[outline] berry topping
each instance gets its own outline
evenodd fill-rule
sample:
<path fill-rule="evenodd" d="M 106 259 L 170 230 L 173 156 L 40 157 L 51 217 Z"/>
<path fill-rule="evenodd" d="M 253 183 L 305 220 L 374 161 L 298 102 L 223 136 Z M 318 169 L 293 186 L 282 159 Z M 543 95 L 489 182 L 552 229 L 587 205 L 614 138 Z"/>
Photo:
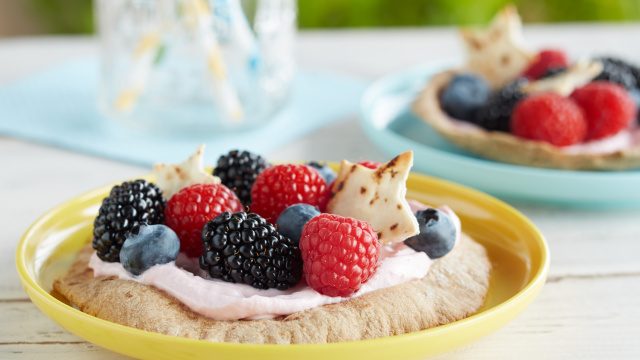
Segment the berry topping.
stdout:
<path fill-rule="evenodd" d="M 307 204 L 296 204 L 288 207 L 282 212 L 278 218 L 277 223 L 278 230 L 282 235 L 291 239 L 296 244 L 298 244 L 301 236 L 302 230 L 305 224 L 314 217 L 320 214 L 317 208 Z"/>
<path fill-rule="evenodd" d="M 521 90 L 522 85 L 526 84 L 526 79 L 520 78 L 491 94 L 485 105 L 480 108 L 471 122 L 489 131 L 495 131 L 510 132 L 510 122 L 512 111 L 519 101 L 525 98 L 525 94 Z"/>
<path fill-rule="evenodd" d="M 628 128 L 635 118 L 637 110 L 636 105 L 630 95 L 620 86 L 609 82 L 601 81 L 596 81 L 577 89 L 571 94 L 571 98 L 579 105 L 584 113 L 588 128 L 587 133 L 587 140 L 595 140 L 605 138 L 616 134 L 624 129 Z"/>
<path fill-rule="evenodd" d="M 297 284 L 301 278 L 302 266 L 299 247 L 289 239 L 279 234 L 274 227 L 258 214 L 241 212 L 234 213 L 224 212 L 205 225 L 201 235 L 205 250 L 200 259 L 200 267 L 208 272 L 211 277 L 234 283 L 243 283 L 259 289 L 275 288 L 280 290 L 284 290 Z"/>
<path fill-rule="evenodd" d="M 419 234 L 409 238 L 404 241 L 405 244 L 415 250 L 424 252 L 432 259 L 436 259 L 444 256 L 452 250 L 456 241 L 458 231 L 453 221 L 447 214 L 442 211 L 437 209 L 431 208 L 419 211 L 416 214 L 420 230 Z"/>
<path fill-rule="evenodd" d="M 569 64 L 567 55 L 562 50 L 548 49 L 540 51 L 532 62 L 523 74 L 526 77 L 531 80 L 535 80 L 541 78 L 549 69 L 556 68 L 566 68 Z"/>
<path fill-rule="evenodd" d="M 640 123 L 640 89 L 633 89 L 629 91 L 629 94 L 635 103 L 636 104 L 636 108 L 638 109 L 636 117 L 639 123 Z"/>
<path fill-rule="evenodd" d="M 440 98 L 442 106 L 446 113 L 454 118 L 464 120 L 471 120 L 478 109 L 484 105 L 490 94 L 490 88 L 487 82 L 480 77 L 470 74 L 459 74 L 454 77 L 442 92 Z"/>
<path fill-rule="evenodd" d="M 218 176 L 223 184 L 235 192 L 238 197 L 245 206 L 251 204 L 251 188 L 259 173 L 260 173 L 269 166 L 266 160 L 260 156 L 247 151 L 233 150 L 227 154 L 220 157 L 214 170 L 213 175 Z"/>
<path fill-rule="evenodd" d="M 366 160 L 364 161 L 362 161 L 358 162 L 358 164 L 370 169 L 374 170 L 378 168 L 382 165 L 382 163 L 374 161 Z"/>
<path fill-rule="evenodd" d="M 608 57 L 603 57 L 596 59 L 602 63 L 603 67 L 601 73 L 593 80 L 609 81 L 620 85 L 626 89 L 629 90 L 640 86 L 639 80 L 640 73 L 640 69 L 619 59 Z"/>
<path fill-rule="evenodd" d="M 243 210 L 241 203 L 234 193 L 225 186 L 220 184 L 196 184 L 183 189 L 170 198 L 167 203 L 165 211 L 166 224 L 175 231 L 179 238 L 181 243 L 181 251 L 185 253 L 190 257 L 196 257 L 202 255 L 202 246 L 201 235 L 203 227 L 207 222 L 225 211 L 234 212 Z"/>
<path fill-rule="evenodd" d="M 120 251 L 120 262 L 127 271 L 135 275 L 139 275 L 154 265 L 168 263 L 176 259 L 180 249 L 180 242 L 175 232 L 165 225 L 158 224 L 156 225 L 144 225 L 140 226 L 138 231 L 130 234 L 124 243 Z"/>
<path fill-rule="evenodd" d="M 121 248 L 130 232 L 135 231 L 141 224 L 159 224 L 164 222 L 164 203 L 161 192 L 157 186 L 144 180 L 135 180 L 122 183 L 112 188 L 108 197 L 104 199 L 99 209 L 98 215 L 94 221 L 94 225 L 92 246 L 96 251 L 99 258 L 108 262 L 118 262 Z"/>
<path fill-rule="evenodd" d="M 520 102 L 514 110 L 511 127 L 514 135 L 531 140 L 544 141 L 556 146 L 566 146 L 576 144 L 584 141 L 587 131 L 587 125 L 581 109 L 571 100 L 554 93 L 541 93 L 530 97 Z"/>
<path fill-rule="evenodd" d="M 314 161 L 312 161 L 305 164 L 317 170 L 324 179 L 326 183 L 326 184 L 330 184 L 334 181 L 337 176 L 335 172 L 327 165 L 323 163 L 321 163 Z"/>
<path fill-rule="evenodd" d="M 546 70 L 544 74 L 539 77 L 539 80 L 547 78 L 550 78 L 555 76 L 566 72 L 568 68 L 564 67 L 554 67 Z"/>
<path fill-rule="evenodd" d="M 324 208 L 328 200 L 329 194 L 327 190 L 327 185 L 325 181 L 316 170 L 306 165 L 301 165 L 290 164 L 286 165 L 277 165 L 266 169 L 259 175 L 254 184 L 252 190 L 252 211 L 264 217 L 270 222 L 275 223 L 281 212 L 287 207 L 294 204 L 305 203 L 320 208 Z"/>
<path fill-rule="evenodd" d="M 633 76 L 638 87 L 640 87 L 640 67 L 629 63 L 621 59 L 612 57 L 601 57 L 596 60 L 616 65 L 620 67 L 626 68 Z"/>
<path fill-rule="evenodd" d="M 322 214 L 310 220 L 304 227 L 300 241 L 300 249 L 302 254 L 304 275 L 307 283 L 310 287 L 322 294 L 334 297 L 346 297 L 358 291 L 363 283 L 367 282 L 377 269 L 379 256 L 380 245 L 374 231 L 366 222 L 331 214 Z"/>

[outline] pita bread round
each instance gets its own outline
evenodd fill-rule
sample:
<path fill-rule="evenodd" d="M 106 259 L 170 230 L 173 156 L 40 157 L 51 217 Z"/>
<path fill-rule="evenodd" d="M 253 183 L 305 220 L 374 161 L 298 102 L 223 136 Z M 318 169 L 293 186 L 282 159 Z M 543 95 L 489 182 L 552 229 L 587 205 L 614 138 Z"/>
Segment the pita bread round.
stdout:
<path fill-rule="evenodd" d="M 438 74 L 431 78 L 428 83 L 418 96 L 413 105 L 414 112 L 441 135 L 456 145 L 468 151 L 487 158 L 509 163 L 529 166 L 578 170 L 622 170 L 640 167 L 640 146 L 635 146 L 624 150 L 601 154 L 573 153 L 566 152 L 559 148 L 547 143 L 522 139 L 507 133 L 488 131 L 452 118 L 444 112 L 440 105 L 439 94 L 446 86 L 458 71 L 450 70 Z"/>
<path fill-rule="evenodd" d="M 54 282 L 54 289 L 80 310 L 91 315 L 110 321 L 148 331 L 216 342 L 293 344 L 298 343 L 326 343 L 375 338 L 417 331 L 462 319 L 476 312 L 483 304 L 488 289 L 491 265 L 485 248 L 464 235 L 451 253 L 433 263 L 427 275 L 422 279 L 379 290 L 340 303 L 318 307 L 276 319 L 258 320 L 217 321 L 199 315 L 165 293 L 151 286 L 112 277 L 94 277 L 93 272 L 88 266 L 88 261 L 93 251 L 89 245 L 81 251 L 68 273 Z"/>

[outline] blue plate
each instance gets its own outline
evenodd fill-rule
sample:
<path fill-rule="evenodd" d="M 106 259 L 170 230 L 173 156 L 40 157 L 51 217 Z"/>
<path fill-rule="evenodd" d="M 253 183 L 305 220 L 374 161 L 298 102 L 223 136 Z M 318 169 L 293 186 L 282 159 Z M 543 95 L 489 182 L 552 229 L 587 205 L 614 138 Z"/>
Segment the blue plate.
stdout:
<path fill-rule="evenodd" d="M 640 171 L 597 172 L 591 171 L 573 171 L 527 167 L 497 162 L 477 157 L 458 148 L 441 137 L 411 111 L 411 104 L 417 94 L 430 76 L 444 67 L 440 66 L 424 66 L 385 77 L 372 84 L 365 93 L 361 102 L 361 123 L 368 137 L 385 152 L 392 156 L 411 148 L 415 154 L 415 170 L 455 181 L 507 199 L 583 207 L 640 207 Z"/>

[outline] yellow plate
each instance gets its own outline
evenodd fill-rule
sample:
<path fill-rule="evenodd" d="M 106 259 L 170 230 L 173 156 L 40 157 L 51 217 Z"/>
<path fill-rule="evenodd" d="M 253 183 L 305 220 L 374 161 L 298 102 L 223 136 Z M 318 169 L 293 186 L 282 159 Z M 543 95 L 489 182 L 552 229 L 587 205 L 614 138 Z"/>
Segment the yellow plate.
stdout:
<path fill-rule="evenodd" d="M 325 345 L 253 345 L 209 342 L 169 336 L 148 332 L 102 320 L 77 310 L 50 294 L 53 280 L 64 273 L 77 253 L 90 239 L 93 221 L 101 201 L 108 193 L 110 186 L 95 190 L 73 199 L 50 211 L 34 223 L 23 236 L 16 252 L 17 268 L 27 294 L 39 309 L 70 332 L 102 347 L 137 358 L 154 359 L 246 359 L 259 358 L 265 360 L 312 359 L 355 359 L 366 353 L 368 359 L 416 359 L 444 352 L 470 342 L 495 330 L 514 318 L 530 304 L 540 291 L 546 278 L 549 262 L 548 249 L 543 236 L 533 224 L 515 209 L 496 199 L 480 192 L 451 183 L 417 174 L 411 174 L 408 183 L 408 197 L 434 205 L 448 204 L 461 217 L 464 231 L 482 243 L 488 250 L 493 266 L 489 291 L 485 304 L 476 314 L 465 319 L 423 331 L 371 340 L 338 343 Z"/>

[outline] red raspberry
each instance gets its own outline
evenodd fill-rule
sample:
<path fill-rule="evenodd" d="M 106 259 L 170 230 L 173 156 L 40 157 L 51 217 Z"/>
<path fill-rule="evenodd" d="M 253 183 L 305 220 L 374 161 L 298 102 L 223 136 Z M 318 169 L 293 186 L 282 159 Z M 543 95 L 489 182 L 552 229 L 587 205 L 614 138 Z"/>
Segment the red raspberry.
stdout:
<path fill-rule="evenodd" d="M 523 75 L 532 80 L 538 79 L 544 75 L 548 69 L 566 67 L 567 67 L 569 62 L 567 56 L 564 51 L 551 49 L 540 50 L 535 59 L 530 64 L 528 68 L 524 71 Z"/>
<path fill-rule="evenodd" d="M 575 90 L 570 97 L 581 107 L 586 119 L 588 126 L 587 140 L 595 140 L 605 138 L 614 135 L 624 129 L 629 127 L 631 123 L 636 116 L 637 109 L 635 103 L 627 91 L 619 85 L 605 81 L 595 81 Z"/>
<path fill-rule="evenodd" d="M 191 257 L 196 257 L 201 255 L 203 251 L 203 243 L 201 237 L 202 229 L 207 222 L 226 211 L 234 213 L 243 210 L 241 202 L 231 190 L 221 184 L 195 184 L 181 190 L 170 198 L 165 208 L 165 219 L 166 225 L 175 231 L 180 240 L 180 250 Z"/>
<path fill-rule="evenodd" d="M 358 162 L 358 164 L 374 170 L 381 166 L 382 165 L 380 162 L 370 161 L 366 160 L 368 161 L 364 161 Z"/>
<path fill-rule="evenodd" d="M 303 261 L 303 270 L 307 284 L 312 288 L 322 294 L 334 297 L 338 296 L 345 297 L 350 295 L 357 291 L 363 283 L 367 282 L 377 269 L 378 265 L 380 245 L 377 236 L 368 223 L 356 219 L 343 217 L 331 214 L 322 214 L 313 218 L 304 226 L 299 245 Z"/>
<path fill-rule="evenodd" d="M 281 212 L 290 205 L 304 203 L 322 208 L 327 204 L 329 194 L 326 182 L 316 170 L 306 165 L 289 164 L 272 166 L 260 173 L 256 179 L 251 191 L 252 204 L 250 210 L 266 218 L 270 223 L 275 223 Z"/>
<path fill-rule="evenodd" d="M 582 142 L 586 138 L 587 125 L 581 110 L 573 101 L 554 93 L 543 93 L 528 97 L 518 103 L 512 115 L 511 128 L 514 135 L 528 139 L 547 142 L 557 146 L 566 146 Z"/>

